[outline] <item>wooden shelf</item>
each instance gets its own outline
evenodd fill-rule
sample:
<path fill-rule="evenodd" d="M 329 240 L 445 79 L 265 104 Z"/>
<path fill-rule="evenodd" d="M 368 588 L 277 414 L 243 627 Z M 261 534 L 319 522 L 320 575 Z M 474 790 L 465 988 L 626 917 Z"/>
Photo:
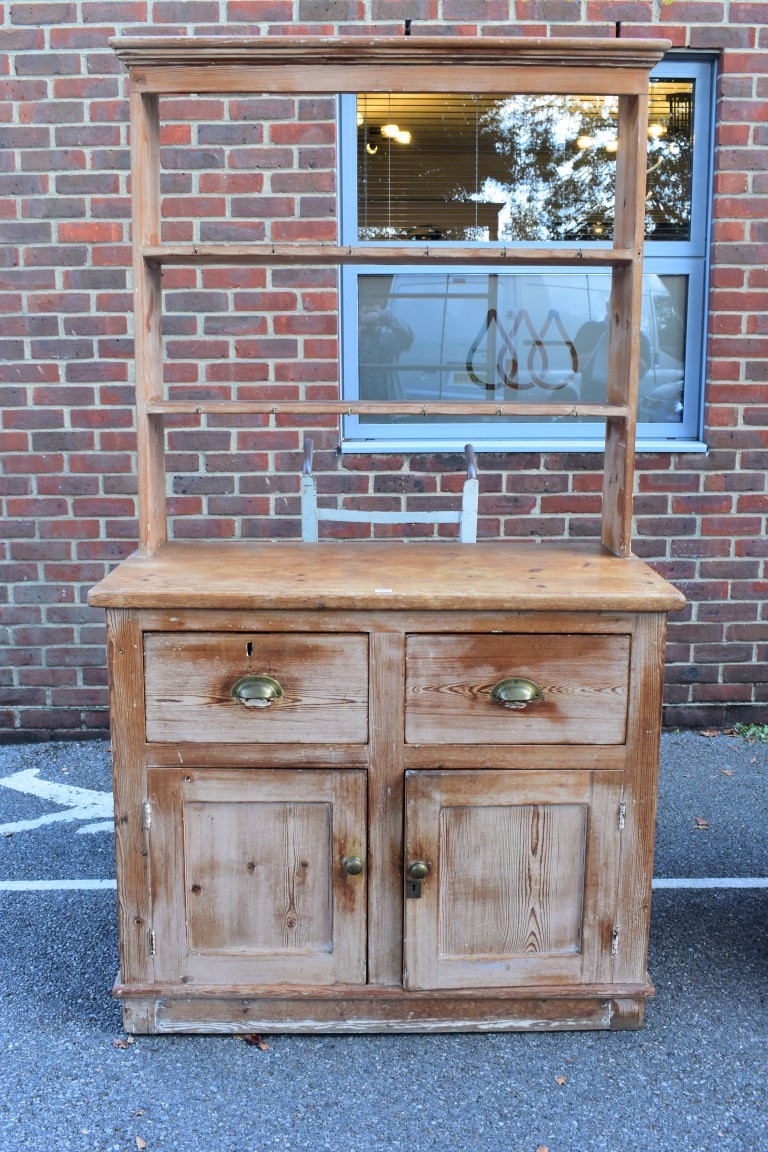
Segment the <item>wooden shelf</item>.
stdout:
<path fill-rule="evenodd" d="M 584 418 L 605 421 L 605 458 L 602 509 L 602 543 L 609 552 L 624 558 L 630 555 L 635 436 L 641 332 L 648 72 L 670 46 L 665 40 L 420 37 L 382 38 L 220 37 L 200 39 L 144 37 L 110 42 L 130 73 L 138 464 L 142 548 L 151 553 L 167 539 L 164 417 L 174 415 L 280 414 L 313 417 L 350 415 L 424 417 Z M 617 137 L 622 143 L 616 155 L 613 244 L 575 243 L 534 246 L 429 242 L 366 243 L 162 243 L 161 94 L 238 96 L 245 94 L 390 92 L 606 95 L 618 97 Z M 161 274 L 165 266 L 217 266 L 269 267 L 348 266 L 435 270 L 463 265 L 487 272 L 542 267 L 575 270 L 603 269 L 611 279 L 610 326 L 605 404 L 505 401 L 407 403 L 359 401 L 165 401 Z"/>
<path fill-rule="evenodd" d="M 426 263 L 465 263 L 475 265 L 611 267 L 630 266 L 634 253 L 628 248 L 594 248 L 564 247 L 530 248 L 495 246 L 467 246 L 410 244 L 406 246 L 379 245 L 283 244 L 255 243 L 249 244 L 154 245 L 142 247 L 142 257 L 148 264 L 171 265 L 268 265 L 294 264 L 311 265 L 344 265 L 391 264 L 417 266 Z"/>
<path fill-rule="evenodd" d="M 168 541 L 152 556 L 134 553 L 98 585 L 89 596 L 90 605 L 104 607 L 256 609 L 267 610 L 279 606 L 291 609 L 381 609 L 408 611 L 467 609 L 497 611 L 506 603 L 518 611 L 613 611 L 620 602 L 624 611 L 663 611 L 681 608 L 685 598 L 644 563 L 633 556 L 621 563 L 593 542 L 540 543 L 487 541 L 471 545 L 448 540 L 440 542 L 365 541 L 357 543 L 352 554 L 343 542 L 324 541 L 310 545 L 291 541 Z M 425 579 L 413 580 L 414 571 L 425 574 Z"/>
<path fill-rule="evenodd" d="M 401 63 L 405 55 L 411 67 L 418 68 L 419 63 L 449 68 L 459 61 L 486 67 L 511 67 L 524 68 L 550 66 L 577 71 L 591 68 L 612 74 L 622 68 L 650 69 L 670 47 L 669 41 L 656 39 L 584 37 L 580 39 L 548 37 L 491 37 L 464 39 L 428 35 L 409 38 L 334 37 L 321 42 L 316 38 L 270 36 L 263 39 L 248 37 L 195 37 L 193 41 L 186 37 L 115 37 L 108 42 L 116 54 L 129 68 L 210 66 L 268 63 L 273 66 L 308 65 L 318 69 L 329 63 L 362 63 L 373 68 L 378 64 Z"/>
<path fill-rule="evenodd" d="M 150 416 L 163 415 L 204 414 L 208 415 L 239 414 L 364 415 L 383 415 L 442 416 L 457 415 L 566 417 L 570 418 L 587 417 L 605 419 L 613 417 L 627 418 L 629 410 L 627 405 L 610 404 L 498 402 L 428 402 L 424 403 L 392 401 L 268 401 L 149 401 L 143 410 Z"/>
<path fill-rule="evenodd" d="M 147 38 L 114 38 L 108 43 L 131 72 L 132 86 L 135 92 L 176 94 L 290 92 L 330 93 L 364 91 L 487 91 L 549 94 L 552 90 L 587 95 L 635 95 L 646 91 L 648 72 L 671 46 L 668 40 L 630 38 L 549 38 L 445 37 L 425 36 L 380 38 L 336 37 L 323 43 L 299 37 L 213 38 Z"/>

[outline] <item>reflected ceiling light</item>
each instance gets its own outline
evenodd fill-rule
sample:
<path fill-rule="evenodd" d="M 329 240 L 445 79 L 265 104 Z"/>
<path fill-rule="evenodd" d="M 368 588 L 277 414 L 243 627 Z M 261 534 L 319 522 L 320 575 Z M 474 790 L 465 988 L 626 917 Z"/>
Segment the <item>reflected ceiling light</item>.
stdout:
<path fill-rule="evenodd" d="M 605 144 L 605 151 L 611 153 L 616 153 L 618 149 L 618 141 L 615 139 L 610 139 Z"/>
<path fill-rule="evenodd" d="M 378 151 L 378 146 L 371 145 L 370 143 L 366 143 L 366 150 L 367 154 L 371 155 L 375 155 Z"/>
<path fill-rule="evenodd" d="M 406 130 L 400 130 L 394 138 L 398 143 L 405 145 L 410 144 L 412 137 L 410 132 Z"/>
<path fill-rule="evenodd" d="M 381 126 L 381 135 L 387 138 L 396 138 L 400 130 L 398 125 L 394 123 L 389 123 Z"/>
<path fill-rule="evenodd" d="M 594 145 L 595 141 L 593 137 L 586 135 L 581 135 L 576 139 L 576 144 L 579 149 L 585 150 L 590 148 Z"/>
<path fill-rule="evenodd" d="M 659 139 L 667 133 L 667 129 L 665 125 L 658 123 L 649 125 L 648 132 L 649 136 L 655 139 Z"/>

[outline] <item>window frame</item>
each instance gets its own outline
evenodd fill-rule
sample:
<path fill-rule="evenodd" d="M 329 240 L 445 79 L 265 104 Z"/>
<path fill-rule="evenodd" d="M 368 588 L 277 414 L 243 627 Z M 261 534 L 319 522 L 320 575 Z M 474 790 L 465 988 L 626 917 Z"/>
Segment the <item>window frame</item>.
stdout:
<path fill-rule="evenodd" d="M 692 79 L 695 83 L 690 240 L 646 241 L 643 274 L 688 276 L 683 421 L 664 423 L 637 423 L 637 452 L 703 452 L 704 378 L 706 358 L 709 245 L 713 176 L 716 57 L 706 54 L 670 54 L 650 72 L 651 79 Z M 536 451 L 602 452 L 605 442 L 604 423 L 598 421 L 576 425 L 567 421 L 512 424 L 499 433 L 488 423 L 426 424 L 422 421 L 398 422 L 397 426 L 354 415 L 342 417 L 341 449 L 343 453 L 461 451 L 469 439 L 479 451 L 531 452 Z M 346 94 L 338 97 L 339 243 L 386 247 L 388 242 L 357 239 L 357 144 L 356 95 Z M 359 399 L 357 357 L 358 276 L 404 272 L 402 264 L 345 266 L 339 270 L 340 367 L 342 396 L 346 400 Z M 429 270 L 437 274 L 479 271 L 475 266 L 435 263 Z M 505 247 L 504 242 L 462 242 L 463 247 Z M 486 266 L 481 271 L 510 275 L 510 267 Z M 610 248 L 610 242 L 584 241 L 580 247 Z M 558 242 L 547 241 L 527 244 L 531 249 L 557 246 Z M 390 242 L 392 247 L 403 246 L 401 240 Z M 558 274 L 567 274 L 570 269 L 559 269 Z M 526 272 L 538 270 L 528 265 Z"/>

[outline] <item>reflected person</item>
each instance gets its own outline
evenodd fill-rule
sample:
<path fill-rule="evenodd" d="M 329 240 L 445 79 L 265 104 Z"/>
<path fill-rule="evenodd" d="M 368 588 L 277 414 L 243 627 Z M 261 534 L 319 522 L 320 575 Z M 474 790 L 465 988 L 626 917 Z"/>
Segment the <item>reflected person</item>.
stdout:
<path fill-rule="evenodd" d="M 360 308 L 358 346 L 360 393 L 361 398 L 367 400 L 405 400 L 405 393 L 397 366 L 400 355 L 411 348 L 414 336 L 408 324 L 398 319 L 386 306 L 386 298 L 375 297 L 361 303 Z"/>

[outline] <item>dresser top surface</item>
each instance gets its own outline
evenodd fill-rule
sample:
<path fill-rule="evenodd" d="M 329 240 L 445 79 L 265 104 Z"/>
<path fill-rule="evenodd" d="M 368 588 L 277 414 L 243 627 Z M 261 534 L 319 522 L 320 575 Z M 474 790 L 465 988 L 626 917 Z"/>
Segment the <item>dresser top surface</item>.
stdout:
<path fill-rule="evenodd" d="M 666 611 L 682 608 L 684 596 L 638 558 L 620 559 L 591 544 L 485 543 L 471 545 L 446 542 L 414 543 L 374 541 L 365 543 L 235 542 L 176 542 L 165 544 L 152 557 L 134 553 L 90 591 L 91 606 L 133 608 L 331 609 L 418 610 Z"/>

